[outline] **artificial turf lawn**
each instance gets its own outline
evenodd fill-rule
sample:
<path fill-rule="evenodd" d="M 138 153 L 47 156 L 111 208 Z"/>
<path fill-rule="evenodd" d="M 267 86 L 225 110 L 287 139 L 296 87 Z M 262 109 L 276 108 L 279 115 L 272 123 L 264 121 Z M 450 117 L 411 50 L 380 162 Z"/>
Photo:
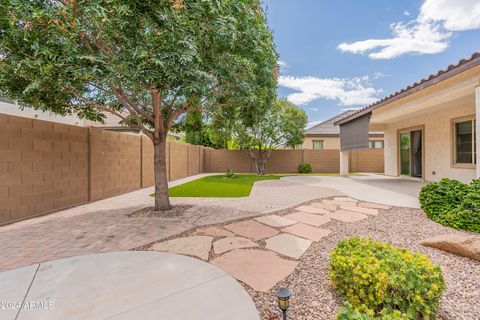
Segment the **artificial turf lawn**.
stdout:
<path fill-rule="evenodd" d="M 224 175 L 217 175 L 204 177 L 184 184 L 169 188 L 169 196 L 174 197 L 230 197 L 232 198 L 249 196 L 254 182 L 264 180 L 273 180 L 280 179 L 282 175 L 269 175 L 261 176 L 246 174 L 240 174 L 233 178 L 228 178 Z"/>

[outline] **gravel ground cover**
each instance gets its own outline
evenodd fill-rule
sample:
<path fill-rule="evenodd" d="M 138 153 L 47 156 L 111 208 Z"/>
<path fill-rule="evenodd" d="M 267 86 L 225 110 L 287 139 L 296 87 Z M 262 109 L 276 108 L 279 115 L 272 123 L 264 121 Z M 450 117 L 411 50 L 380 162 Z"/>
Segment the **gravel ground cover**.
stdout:
<path fill-rule="evenodd" d="M 278 287 L 286 286 L 292 291 L 291 306 L 288 313 L 290 320 L 325 320 L 333 318 L 342 304 L 342 299 L 330 283 L 328 277 L 328 269 L 329 255 L 337 242 L 345 238 L 356 236 L 373 238 L 374 240 L 386 242 L 428 255 L 433 262 L 441 267 L 447 284 L 447 289 L 443 297 L 438 314 L 438 319 L 445 320 L 478 320 L 480 316 L 480 263 L 470 259 L 461 257 L 436 249 L 425 247 L 418 243 L 422 240 L 436 235 L 447 234 L 454 234 L 465 235 L 470 233 L 445 227 L 430 220 L 421 210 L 397 207 L 393 207 L 387 210 L 380 210 L 380 214 L 360 221 L 347 223 L 335 220 L 322 225 L 321 227 L 332 231 L 329 235 L 312 244 L 299 260 L 299 264 L 292 274 L 266 293 L 256 291 L 240 281 L 254 301 L 260 314 L 262 320 L 281 319 L 274 293 Z M 271 213 L 282 216 L 296 212 L 296 207 Z M 193 235 L 203 228 L 199 228 L 171 238 L 175 238 Z M 260 249 L 265 249 L 265 240 L 257 241 Z M 218 257 L 212 250 L 208 260 L 210 261 Z M 149 250 L 151 243 L 135 250 Z M 326 199 L 319 199 L 304 204 L 315 203 Z M 249 217 L 238 221 L 253 219 Z M 283 259 L 293 260 L 287 257 L 282 256 Z M 215 226 L 222 226 L 226 224 L 219 224 Z M 222 237 L 215 237 L 216 241 Z"/>
<path fill-rule="evenodd" d="M 369 237 L 379 241 L 389 242 L 396 246 L 400 246 L 428 255 L 433 262 L 442 268 L 447 285 L 447 289 L 443 297 L 438 314 L 438 319 L 447 320 L 476 320 L 480 318 L 480 263 L 473 260 L 461 257 L 435 249 L 422 246 L 419 241 L 432 236 L 442 234 L 468 234 L 468 233 L 444 227 L 428 219 L 421 210 L 395 207 L 388 210 L 381 210 L 380 214 L 355 223 L 343 223 L 336 220 L 321 226 L 332 231 L 330 235 L 317 242 L 313 243 L 309 250 L 300 258 L 300 264 L 288 278 L 278 284 L 271 292 L 263 293 L 256 292 L 244 285 L 247 290 L 252 297 L 263 319 L 279 319 L 274 293 L 277 288 L 283 286 L 289 287 L 293 294 L 289 311 L 289 319 L 313 319 L 317 320 L 332 319 L 342 304 L 342 300 L 328 280 L 328 255 L 333 249 L 336 243 L 345 238 L 354 236 Z M 275 213 L 279 215 L 291 213 L 294 209 L 288 209 Z"/>

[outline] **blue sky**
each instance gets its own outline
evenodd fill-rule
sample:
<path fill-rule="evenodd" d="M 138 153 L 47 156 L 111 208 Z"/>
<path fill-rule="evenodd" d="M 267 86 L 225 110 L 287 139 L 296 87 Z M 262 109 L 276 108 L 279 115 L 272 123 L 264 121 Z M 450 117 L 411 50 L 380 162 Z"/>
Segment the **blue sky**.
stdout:
<path fill-rule="evenodd" d="M 362 107 L 467 56 L 480 49 L 480 0 L 474 0 L 323 0 L 264 0 L 270 27 L 273 31 L 282 66 L 281 71 L 279 94 L 300 106 L 307 112 L 310 122 L 324 120 L 348 108 Z"/>

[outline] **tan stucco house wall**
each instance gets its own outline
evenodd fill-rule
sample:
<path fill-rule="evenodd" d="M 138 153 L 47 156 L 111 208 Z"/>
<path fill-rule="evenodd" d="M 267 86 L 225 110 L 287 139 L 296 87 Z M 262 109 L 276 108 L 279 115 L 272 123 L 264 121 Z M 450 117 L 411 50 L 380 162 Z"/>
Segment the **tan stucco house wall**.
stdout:
<path fill-rule="evenodd" d="M 385 175 L 400 176 L 402 172 L 400 168 L 400 133 L 421 130 L 422 134 L 421 160 L 422 170 L 421 179 L 429 181 L 437 181 L 445 177 L 467 182 L 480 177 L 480 156 L 478 149 L 480 142 L 480 53 L 476 53 L 471 56 L 447 67 L 389 96 L 384 98 L 365 108 L 336 122 L 340 126 L 348 124 L 352 125 L 355 120 L 367 115 L 370 117 L 368 127 L 368 131 L 383 131 L 385 144 Z M 455 136 L 455 123 L 465 121 L 475 123 L 476 132 L 467 131 L 468 140 L 466 146 L 470 143 L 477 152 L 472 155 L 470 151 L 461 150 L 463 156 L 467 152 L 470 163 L 463 161 L 456 161 L 455 145 L 464 135 Z M 351 151 L 342 150 L 340 158 L 345 160 L 341 164 L 341 173 L 348 172 L 348 158 L 344 155 Z"/>

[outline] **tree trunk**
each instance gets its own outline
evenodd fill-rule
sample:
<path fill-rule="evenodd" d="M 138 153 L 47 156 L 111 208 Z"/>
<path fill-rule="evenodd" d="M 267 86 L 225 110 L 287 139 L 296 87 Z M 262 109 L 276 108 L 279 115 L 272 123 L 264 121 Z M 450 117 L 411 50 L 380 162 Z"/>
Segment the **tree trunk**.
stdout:
<path fill-rule="evenodd" d="M 168 189 L 168 182 L 166 162 L 166 133 L 165 135 L 161 135 L 159 139 L 155 139 L 154 144 L 154 164 L 155 186 L 155 211 L 168 210 L 172 208 L 169 200 Z"/>
<path fill-rule="evenodd" d="M 265 172 L 265 167 L 266 161 L 264 160 L 263 153 L 261 150 L 257 150 L 257 152 L 254 152 L 255 156 L 254 155 L 254 159 L 256 170 L 257 175 L 263 176 Z"/>

